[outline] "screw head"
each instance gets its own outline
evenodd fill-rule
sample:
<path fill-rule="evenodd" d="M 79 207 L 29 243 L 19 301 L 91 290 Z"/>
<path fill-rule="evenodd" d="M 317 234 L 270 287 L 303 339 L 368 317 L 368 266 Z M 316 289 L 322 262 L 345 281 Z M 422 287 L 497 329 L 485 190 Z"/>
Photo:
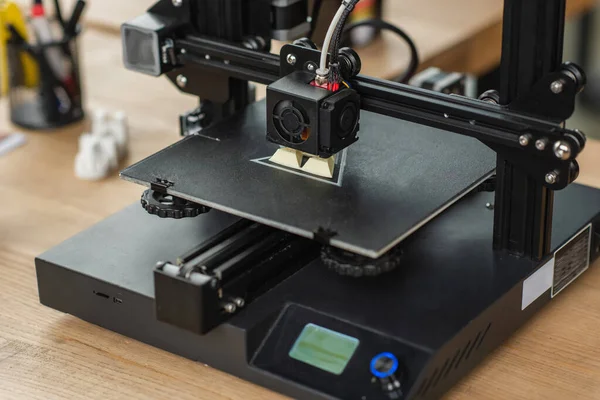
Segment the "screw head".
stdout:
<path fill-rule="evenodd" d="M 557 81 L 552 82 L 550 86 L 550 90 L 555 94 L 559 94 L 563 92 L 564 88 L 564 81 L 560 80 L 555 80 Z"/>
<path fill-rule="evenodd" d="M 245 300 L 242 298 L 234 298 L 233 301 L 237 307 L 241 308 L 245 306 Z"/>
<path fill-rule="evenodd" d="M 554 145 L 553 149 L 554 151 L 555 156 L 559 159 L 565 161 L 570 159 L 572 150 L 570 146 L 567 142 L 563 141 L 557 141 Z"/>
<path fill-rule="evenodd" d="M 541 151 L 545 150 L 547 143 L 547 139 L 540 139 L 536 141 L 535 146 L 537 150 Z"/>
<path fill-rule="evenodd" d="M 176 81 L 177 85 L 181 88 L 185 88 L 188 81 L 186 76 L 180 74 L 176 77 Z"/>
<path fill-rule="evenodd" d="M 225 312 L 229 313 L 231 314 L 235 312 L 237 308 L 235 304 L 233 303 L 226 303 L 223 308 Z"/>
<path fill-rule="evenodd" d="M 294 65 L 295 65 L 297 61 L 297 57 L 293 54 L 288 54 L 286 58 L 288 64 L 293 66 Z"/>
<path fill-rule="evenodd" d="M 172 0 L 172 2 L 173 6 L 178 7 L 182 6 L 183 2 L 183 0 Z"/>
<path fill-rule="evenodd" d="M 316 64 L 312 62 L 311 62 L 306 65 L 306 69 L 311 72 L 315 72 L 317 68 Z"/>
<path fill-rule="evenodd" d="M 487 202 L 489 203 L 485 203 L 487 204 L 485 205 L 488 210 L 494 210 L 494 204 Z"/>
<path fill-rule="evenodd" d="M 545 177 L 545 181 L 549 184 L 555 184 L 557 181 L 558 176 L 556 172 L 549 172 Z"/>
<path fill-rule="evenodd" d="M 531 137 L 529 136 L 531 135 L 521 135 L 519 138 L 519 144 L 524 147 L 529 145 Z"/>

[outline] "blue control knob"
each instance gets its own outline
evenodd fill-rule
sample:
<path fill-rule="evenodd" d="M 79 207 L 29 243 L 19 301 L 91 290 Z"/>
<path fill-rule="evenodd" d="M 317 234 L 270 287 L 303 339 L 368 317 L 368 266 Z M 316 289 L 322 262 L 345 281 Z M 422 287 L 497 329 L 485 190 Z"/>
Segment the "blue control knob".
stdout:
<path fill-rule="evenodd" d="M 388 352 L 384 352 L 375 356 L 371 361 L 370 366 L 371 373 L 376 377 L 380 379 L 384 379 L 389 377 L 393 375 L 397 370 L 399 365 L 398 359 L 393 354 Z"/>

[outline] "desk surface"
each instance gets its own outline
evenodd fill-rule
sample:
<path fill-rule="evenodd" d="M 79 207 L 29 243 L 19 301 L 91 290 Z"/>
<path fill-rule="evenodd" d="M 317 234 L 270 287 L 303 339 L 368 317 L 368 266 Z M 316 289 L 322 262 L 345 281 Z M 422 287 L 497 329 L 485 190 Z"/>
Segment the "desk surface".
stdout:
<path fill-rule="evenodd" d="M 41 306 L 38 302 L 33 258 L 40 253 L 139 199 L 140 188 L 114 177 L 98 183 L 78 181 L 72 175 L 72 165 L 77 146 L 77 136 L 86 127 L 82 124 L 60 132 L 28 134 L 28 145 L 0 159 L 0 191 L 4 205 L 0 210 L 0 383 L 0 398 L 20 399 L 119 398 L 127 399 L 164 398 L 220 400 L 280 399 L 280 396 L 202 365 L 173 355 Z M 600 269 L 596 268 L 589 271 L 503 346 L 487 358 L 483 364 L 448 394 L 447 399 L 600 399 Z M 123 109 L 130 115 L 132 146 L 128 164 L 147 156 L 178 139 L 176 114 L 195 105 L 195 98 L 180 95 L 168 81 L 135 74 L 121 69 L 119 38 L 89 31 L 83 38 L 84 54 L 89 109 L 103 107 L 109 110 Z M 600 187 L 600 142 L 590 142 L 581 159 L 583 173 L 580 182 Z M 0 132 L 10 129 L 4 117 L 0 122 Z"/>

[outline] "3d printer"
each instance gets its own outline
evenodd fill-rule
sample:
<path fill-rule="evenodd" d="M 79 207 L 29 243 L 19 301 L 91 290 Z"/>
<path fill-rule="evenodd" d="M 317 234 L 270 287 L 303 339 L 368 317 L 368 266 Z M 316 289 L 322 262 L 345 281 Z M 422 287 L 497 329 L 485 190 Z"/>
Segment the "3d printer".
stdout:
<path fill-rule="evenodd" d="M 576 159 L 585 146 L 585 134 L 564 127 L 586 82 L 581 68 L 562 61 L 565 0 L 506 1 L 500 91 L 486 93 L 478 100 L 440 93 L 360 75 L 360 58 L 353 50 L 340 48 L 345 22 L 356 1 L 343 0 L 320 50 L 307 38 L 285 45 L 278 56 L 269 53 L 271 39 L 291 39 L 304 35 L 310 27 L 305 0 L 161 0 L 140 17 L 123 25 L 124 60 L 127 68 L 157 76 L 165 74 L 181 91 L 201 97 L 200 107 L 181 116 L 182 141 L 122 171 L 122 178 L 147 186 L 140 205 L 134 205 L 37 258 L 40 302 L 91 322 L 217 368 L 299 399 L 422 399 L 439 397 L 544 305 L 579 276 L 600 256 L 600 191 L 572 184 L 580 171 Z M 249 81 L 268 85 L 266 101 L 255 102 Z M 318 174 L 304 165 L 325 160 L 330 174 Z M 297 167 L 274 156 L 282 151 L 293 157 Z"/>

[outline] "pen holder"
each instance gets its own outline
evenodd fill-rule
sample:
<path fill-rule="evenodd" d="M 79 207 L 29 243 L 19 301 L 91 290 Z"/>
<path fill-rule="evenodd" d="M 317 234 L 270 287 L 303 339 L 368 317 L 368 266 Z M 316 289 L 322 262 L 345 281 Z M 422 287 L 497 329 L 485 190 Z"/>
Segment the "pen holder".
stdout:
<path fill-rule="evenodd" d="M 75 33 L 60 41 L 46 43 L 30 44 L 13 36 L 8 44 L 9 86 L 10 116 L 12 123 L 29 130 L 41 130 L 58 128 L 82 120 L 84 116 L 82 105 L 82 95 L 77 43 L 79 28 Z M 23 59 L 25 54 L 32 58 L 34 63 L 28 63 L 26 68 Z M 31 64 L 39 71 L 31 71 Z M 59 61 L 58 66 L 61 70 L 57 70 L 57 60 Z M 31 79 L 32 74 L 38 79 Z"/>

